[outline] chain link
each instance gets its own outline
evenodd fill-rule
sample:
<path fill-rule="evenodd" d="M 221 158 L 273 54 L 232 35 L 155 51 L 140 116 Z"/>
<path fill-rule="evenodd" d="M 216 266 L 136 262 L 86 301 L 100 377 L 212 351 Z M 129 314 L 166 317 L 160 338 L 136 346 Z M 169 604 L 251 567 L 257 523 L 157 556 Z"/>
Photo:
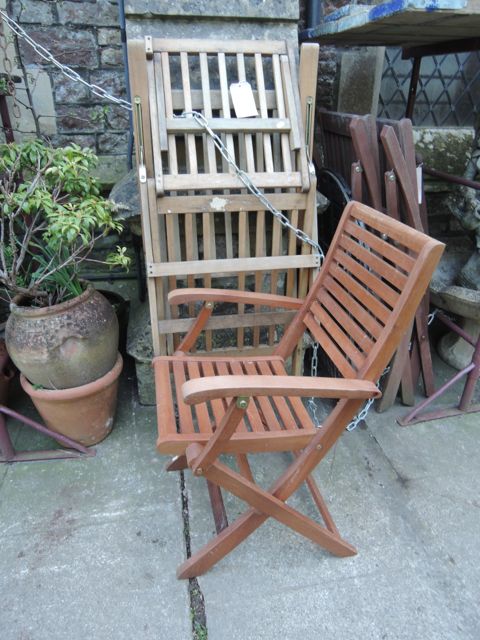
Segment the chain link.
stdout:
<path fill-rule="evenodd" d="M 354 430 L 362 420 L 366 418 L 370 408 L 374 402 L 374 398 L 369 398 L 366 402 L 363 407 L 347 426 L 346 430 L 350 432 Z M 381 379 L 390 371 L 390 366 L 387 366 L 382 373 L 377 383 L 378 388 Z"/>
<path fill-rule="evenodd" d="M 101 87 L 95 84 L 88 83 L 74 70 L 56 60 L 50 52 L 44 47 L 32 39 L 25 31 L 22 27 L 11 18 L 2 10 L 0 10 L 0 15 L 3 20 L 17 36 L 25 40 L 36 52 L 43 59 L 57 67 L 65 76 L 74 81 L 79 82 L 89 88 L 94 95 L 108 100 L 129 111 L 133 111 L 131 103 L 124 99 L 113 96 Z"/>
<path fill-rule="evenodd" d="M 311 369 L 310 373 L 311 377 L 317 377 L 318 371 L 318 355 L 319 343 L 312 341 L 312 352 Z M 322 425 L 319 420 L 317 413 L 317 404 L 313 396 L 309 398 L 307 403 L 309 408 L 310 408 L 315 428 L 319 428 L 323 426 Z"/>
<path fill-rule="evenodd" d="M 427 315 L 427 325 L 430 326 L 434 320 L 438 312 L 438 309 L 434 309 L 434 311 Z"/>
<path fill-rule="evenodd" d="M 346 430 L 350 432 L 354 430 L 362 420 L 366 418 L 371 407 L 374 402 L 374 398 L 369 398 L 362 408 L 347 426 Z M 312 351 L 311 367 L 310 372 L 311 377 L 317 377 L 318 371 L 318 355 L 319 343 L 315 341 L 307 334 Z M 311 414 L 315 427 L 320 429 L 323 425 L 319 421 L 317 413 L 317 404 L 313 396 L 308 399 L 307 404 Z M 388 365 L 382 373 L 377 383 L 378 388 L 381 379 L 390 371 L 390 367 Z"/>

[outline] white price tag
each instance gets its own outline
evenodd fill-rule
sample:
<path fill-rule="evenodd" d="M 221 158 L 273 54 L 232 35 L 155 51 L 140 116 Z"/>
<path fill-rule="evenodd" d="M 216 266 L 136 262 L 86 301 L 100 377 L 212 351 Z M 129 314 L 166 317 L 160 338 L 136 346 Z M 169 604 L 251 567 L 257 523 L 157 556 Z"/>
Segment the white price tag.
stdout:
<path fill-rule="evenodd" d="M 418 165 L 416 169 L 417 175 L 417 183 L 418 199 L 418 203 L 422 205 L 423 184 L 423 178 L 422 165 Z"/>
<path fill-rule="evenodd" d="M 237 118 L 242 118 L 258 116 L 258 112 L 255 103 L 253 92 L 251 86 L 248 82 L 240 82 L 238 83 L 234 83 L 230 85 L 230 92 L 235 113 Z"/>

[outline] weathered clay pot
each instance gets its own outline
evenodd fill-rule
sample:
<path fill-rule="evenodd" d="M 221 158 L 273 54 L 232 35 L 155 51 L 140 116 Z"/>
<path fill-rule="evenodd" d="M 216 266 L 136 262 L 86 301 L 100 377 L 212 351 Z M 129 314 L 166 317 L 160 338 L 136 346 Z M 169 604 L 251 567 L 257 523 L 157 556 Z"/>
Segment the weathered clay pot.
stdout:
<path fill-rule="evenodd" d="M 109 434 L 113 426 L 117 399 L 118 380 L 124 363 L 119 353 L 115 365 L 107 374 L 96 380 L 85 385 L 73 388 L 60 390 L 36 389 L 30 384 L 23 374 L 20 377 L 22 388 L 29 395 L 47 427 L 86 446 L 91 446 L 101 441 Z"/>
<path fill-rule="evenodd" d="M 23 306 L 17 297 L 11 305 L 11 312 L 5 330 L 5 338 L 8 351 L 13 362 L 31 383 L 49 389 L 63 389 L 81 386 L 101 377 L 111 370 L 116 361 L 118 346 L 118 321 L 112 305 L 90 285 L 81 295 L 64 303 L 43 308 L 32 308 Z"/>

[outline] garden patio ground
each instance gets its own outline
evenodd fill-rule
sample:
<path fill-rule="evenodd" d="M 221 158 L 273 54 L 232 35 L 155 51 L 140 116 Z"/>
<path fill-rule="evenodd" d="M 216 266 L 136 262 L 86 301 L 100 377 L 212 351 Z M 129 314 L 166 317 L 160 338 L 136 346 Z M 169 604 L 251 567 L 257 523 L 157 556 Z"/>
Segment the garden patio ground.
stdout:
<path fill-rule="evenodd" d="M 402 428 L 394 420 L 406 410 L 398 404 L 386 414 L 368 413 L 367 424 L 344 436 L 315 474 L 342 534 L 360 552 L 355 558 L 337 559 L 271 520 L 197 582 L 205 603 L 206 631 L 197 615 L 197 638 L 213 640 L 318 640 L 417 640 L 478 640 L 480 632 L 480 565 L 477 560 L 480 531 L 480 413 Z M 164 472 L 166 460 L 155 453 L 156 419 L 154 408 L 138 405 L 132 368 L 128 365 L 122 380 L 116 425 L 110 436 L 98 446 L 95 458 L 7 465 L 0 466 L 0 533 L 3 551 L 0 555 L 0 637 L 4 640 L 186 640 L 192 638 L 192 608 L 188 581 L 176 581 L 175 568 L 185 557 L 185 534 L 195 550 L 214 533 L 205 487 L 187 474 L 183 501 L 179 475 Z M 259 456 L 255 464 L 267 483 L 278 471 L 270 456 Z M 16 445 L 30 447 L 41 442 L 29 429 L 15 429 Z M 298 493 L 292 503 L 300 509 L 314 512 L 307 492 Z M 226 509 L 233 518 L 242 510 L 242 504 L 230 499 Z M 26 400 L 14 394 L 13 405 L 25 410 Z M 447 373 L 445 366 L 437 365 L 436 373 Z"/>

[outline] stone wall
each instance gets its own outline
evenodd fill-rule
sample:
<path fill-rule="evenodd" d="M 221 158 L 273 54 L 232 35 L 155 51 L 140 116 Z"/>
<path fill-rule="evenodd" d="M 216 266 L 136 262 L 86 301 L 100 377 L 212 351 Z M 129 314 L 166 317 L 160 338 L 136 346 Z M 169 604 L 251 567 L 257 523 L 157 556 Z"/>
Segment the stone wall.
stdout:
<path fill-rule="evenodd" d="M 54 145 L 64 145 L 72 142 L 93 148 L 100 157 L 101 178 L 106 185 L 113 184 L 127 169 L 126 157 L 129 122 L 127 110 L 93 94 L 88 87 L 63 75 L 59 69 L 42 59 L 28 43 L 19 38 L 19 50 L 25 73 L 17 66 L 18 74 L 27 76 L 40 132 L 49 137 Z M 118 97 L 125 97 L 126 91 L 119 24 L 118 3 L 107 0 L 91 0 L 54 2 L 41 0 L 15 0 L 6 3 L 8 12 L 34 40 L 44 47 L 60 62 L 69 66 L 89 83 L 98 85 Z M 37 134 L 35 125 L 30 116 L 24 112 L 17 127 L 16 140 Z M 25 92 L 19 86 L 17 94 L 26 102 Z"/>
<path fill-rule="evenodd" d="M 284 39 L 297 42 L 299 7 L 299 0 L 236 0 L 230 3 L 223 0 L 177 0 L 173 2 L 166 0 L 125 0 L 125 12 L 127 20 L 127 39 L 137 38 L 149 35 L 160 37 L 226 39 L 258 39 L 271 40 Z"/>

